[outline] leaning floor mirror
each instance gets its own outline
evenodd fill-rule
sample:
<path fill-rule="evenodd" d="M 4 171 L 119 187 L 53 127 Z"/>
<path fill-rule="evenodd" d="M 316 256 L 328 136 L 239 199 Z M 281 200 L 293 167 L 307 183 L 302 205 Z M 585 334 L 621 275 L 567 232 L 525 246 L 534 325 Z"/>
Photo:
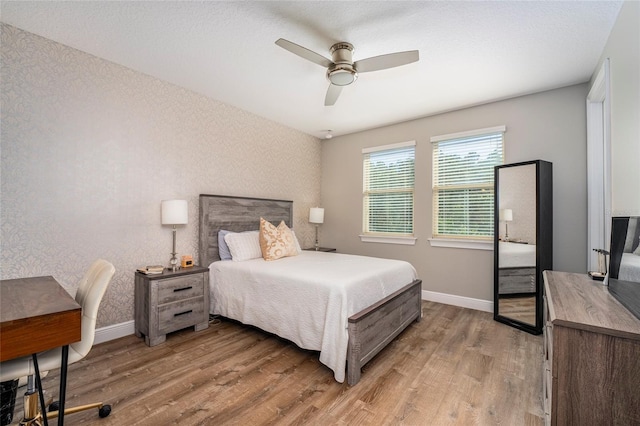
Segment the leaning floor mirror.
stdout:
<path fill-rule="evenodd" d="M 534 334 L 542 333 L 543 287 L 542 271 L 552 269 L 552 163 L 540 160 L 531 161 L 499 166 L 495 167 L 494 186 L 495 194 L 494 213 L 494 315 L 495 320 Z"/>

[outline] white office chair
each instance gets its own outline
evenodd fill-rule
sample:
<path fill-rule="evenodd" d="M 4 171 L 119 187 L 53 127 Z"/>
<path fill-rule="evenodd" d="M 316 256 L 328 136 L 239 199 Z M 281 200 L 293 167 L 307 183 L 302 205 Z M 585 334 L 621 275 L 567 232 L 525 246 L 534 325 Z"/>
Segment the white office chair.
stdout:
<path fill-rule="evenodd" d="M 94 341 L 98 308 L 108 285 L 115 272 L 114 265 L 104 260 L 96 260 L 91 266 L 79 284 L 75 299 L 82 308 L 81 331 L 81 341 L 69 345 L 68 358 L 68 364 L 74 363 L 82 359 L 89 353 Z M 35 372 L 31 356 L 25 356 L 0 363 L 0 382 L 12 380 L 26 376 L 34 376 Z M 46 371 L 60 367 L 62 348 L 58 348 L 39 353 L 37 357 L 39 370 Z M 111 407 L 102 403 L 96 403 L 65 409 L 65 415 L 93 408 L 98 408 L 100 417 L 105 417 L 111 412 Z M 46 417 L 57 418 L 57 411 L 51 411 Z M 33 409 L 33 407 L 28 408 L 25 404 L 25 419 L 27 409 Z"/>

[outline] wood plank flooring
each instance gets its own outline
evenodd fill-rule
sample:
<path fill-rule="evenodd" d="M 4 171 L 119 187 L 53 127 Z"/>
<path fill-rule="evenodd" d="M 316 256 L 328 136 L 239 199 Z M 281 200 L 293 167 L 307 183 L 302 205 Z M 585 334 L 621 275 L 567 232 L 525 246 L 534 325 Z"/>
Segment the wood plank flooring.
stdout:
<path fill-rule="evenodd" d="M 86 359 L 69 367 L 67 407 L 99 401 L 111 404 L 113 409 L 109 417 L 100 420 L 95 409 L 65 417 L 66 425 L 267 425 L 543 425 L 542 386 L 542 337 L 530 335 L 494 321 L 490 313 L 423 301 L 423 321 L 413 324 L 364 368 L 361 381 L 353 387 L 335 382 L 332 372 L 318 361 L 318 353 L 302 350 L 293 344 L 254 328 L 223 320 L 198 333 L 189 329 L 170 334 L 165 343 L 150 348 L 133 335 L 95 346 Z M 58 371 L 53 371 L 44 380 L 44 388 L 55 393 L 58 385 Z M 19 422 L 22 411 L 20 388 L 13 423 Z"/>

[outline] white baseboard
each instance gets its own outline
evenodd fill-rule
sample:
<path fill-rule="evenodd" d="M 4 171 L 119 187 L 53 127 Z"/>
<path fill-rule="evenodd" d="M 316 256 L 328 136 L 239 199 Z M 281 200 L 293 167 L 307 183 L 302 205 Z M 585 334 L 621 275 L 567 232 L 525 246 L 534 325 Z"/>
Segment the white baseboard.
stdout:
<path fill-rule="evenodd" d="M 132 320 L 125 322 L 104 327 L 95 330 L 95 337 L 94 344 L 98 344 L 136 333 L 135 332 L 135 323 L 134 320 Z"/>
<path fill-rule="evenodd" d="M 422 290 L 422 299 L 440 303 L 478 310 L 488 312 L 493 312 L 493 302 L 448 294 Z M 136 333 L 135 332 L 135 322 L 133 320 L 96 329 L 94 344 L 98 344 Z"/>
<path fill-rule="evenodd" d="M 481 311 L 490 312 L 494 312 L 494 303 L 490 301 L 448 294 L 422 290 L 422 299 L 435 302 L 457 306 Z"/>

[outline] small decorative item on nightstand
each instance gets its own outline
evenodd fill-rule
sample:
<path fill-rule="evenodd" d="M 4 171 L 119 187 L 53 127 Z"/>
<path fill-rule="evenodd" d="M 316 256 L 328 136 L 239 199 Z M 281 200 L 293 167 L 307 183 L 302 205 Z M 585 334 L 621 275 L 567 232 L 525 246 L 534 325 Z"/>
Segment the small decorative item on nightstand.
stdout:
<path fill-rule="evenodd" d="M 181 259 L 181 264 L 182 268 L 187 268 L 192 267 L 194 266 L 193 259 L 191 255 L 183 255 Z"/>
<path fill-rule="evenodd" d="M 147 266 L 143 268 L 138 268 L 137 271 L 146 275 L 151 275 L 162 274 L 164 271 L 164 267 L 161 265 L 154 265 L 152 266 Z"/>
<path fill-rule="evenodd" d="M 337 250 L 336 248 L 320 247 L 316 247 L 312 248 L 305 249 L 303 250 L 310 251 L 331 252 L 336 252 Z"/>

